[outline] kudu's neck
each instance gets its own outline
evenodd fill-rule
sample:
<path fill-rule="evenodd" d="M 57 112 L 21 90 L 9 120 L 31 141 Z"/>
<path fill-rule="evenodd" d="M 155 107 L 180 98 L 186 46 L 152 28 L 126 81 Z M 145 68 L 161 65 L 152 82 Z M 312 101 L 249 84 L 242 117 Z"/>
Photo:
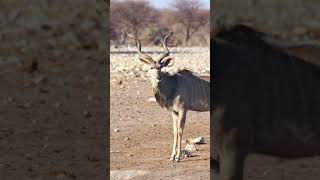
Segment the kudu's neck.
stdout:
<path fill-rule="evenodd" d="M 171 80 L 172 81 L 173 80 L 171 76 L 170 78 L 170 75 L 166 73 L 162 72 L 159 73 L 160 79 L 159 81 L 157 78 L 151 77 L 151 81 L 153 92 L 156 93 L 160 91 L 164 91 L 170 88 L 170 84 L 172 84 Z"/>
<path fill-rule="evenodd" d="M 152 90 L 157 101 L 162 107 L 167 107 L 171 103 L 172 97 L 174 93 L 176 82 L 174 81 L 176 81 L 175 77 L 163 72 L 160 72 L 160 81 L 157 81 L 157 79 L 151 77 L 152 89 Z"/>

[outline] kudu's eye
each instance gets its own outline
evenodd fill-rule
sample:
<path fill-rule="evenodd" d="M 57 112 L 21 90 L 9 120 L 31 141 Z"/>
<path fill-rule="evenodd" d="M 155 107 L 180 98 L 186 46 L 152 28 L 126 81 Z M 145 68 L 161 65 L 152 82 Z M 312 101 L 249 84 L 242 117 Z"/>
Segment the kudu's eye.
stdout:
<path fill-rule="evenodd" d="M 152 66 L 151 69 L 154 69 Z"/>

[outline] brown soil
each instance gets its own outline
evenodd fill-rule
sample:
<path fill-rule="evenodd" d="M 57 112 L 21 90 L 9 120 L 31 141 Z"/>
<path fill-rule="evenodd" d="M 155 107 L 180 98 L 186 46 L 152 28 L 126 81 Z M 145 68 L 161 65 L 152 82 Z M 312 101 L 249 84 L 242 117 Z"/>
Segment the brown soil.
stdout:
<path fill-rule="evenodd" d="M 204 137 L 206 144 L 201 145 L 197 145 L 198 151 L 192 154 L 195 157 L 184 158 L 179 162 L 170 163 L 169 158 L 171 153 L 173 140 L 171 112 L 161 108 L 157 103 L 147 101 L 152 96 L 151 83 L 138 77 L 124 81 L 120 84 L 115 83 L 111 84 L 111 125 L 110 129 L 111 151 L 111 171 L 118 170 L 142 170 L 150 172 L 147 175 L 136 177 L 136 179 L 209 179 L 210 130 L 209 126 L 210 122 L 209 117 L 209 112 L 197 113 L 199 112 L 188 112 L 186 126 L 183 137 L 183 139 L 190 138 L 194 138 L 200 136 Z M 119 132 L 114 132 L 114 129 L 119 129 Z M 185 147 L 186 143 L 183 143 L 182 147 Z M 129 140 L 125 140 L 128 136 Z"/>
<path fill-rule="evenodd" d="M 105 70 L 106 64 L 103 52 L 99 53 L 95 50 L 82 50 L 68 51 L 60 50 L 62 55 L 57 57 L 51 54 L 52 52 L 43 48 L 31 55 L 27 54 L 19 56 L 18 53 L 7 55 L 16 56 L 22 60 L 35 59 L 38 63 L 38 68 L 33 65 L 34 72 L 27 62 L 24 68 L 15 65 L 7 68 L 1 72 L 0 77 L 1 86 L 0 91 L 0 166 L 0 179 L 4 180 L 25 179 L 23 180 L 58 179 L 100 179 L 105 176 L 106 163 L 105 146 L 107 124 L 106 89 L 106 74 Z"/>

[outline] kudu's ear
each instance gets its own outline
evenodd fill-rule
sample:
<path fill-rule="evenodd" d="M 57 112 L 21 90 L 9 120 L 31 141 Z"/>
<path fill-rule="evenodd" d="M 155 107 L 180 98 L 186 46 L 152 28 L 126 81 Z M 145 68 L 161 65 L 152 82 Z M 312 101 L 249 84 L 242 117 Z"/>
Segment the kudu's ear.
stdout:
<path fill-rule="evenodd" d="M 166 57 L 162 59 L 161 62 L 161 66 L 164 67 L 171 67 L 174 63 L 174 58 L 172 57 Z"/>

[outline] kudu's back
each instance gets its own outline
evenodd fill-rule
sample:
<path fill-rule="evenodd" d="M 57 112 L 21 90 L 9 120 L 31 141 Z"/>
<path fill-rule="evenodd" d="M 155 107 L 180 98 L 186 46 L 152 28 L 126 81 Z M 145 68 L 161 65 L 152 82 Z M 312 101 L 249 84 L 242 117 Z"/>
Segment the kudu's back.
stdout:
<path fill-rule="evenodd" d="M 191 72 L 187 70 L 183 70 L 174 75 L 177 80 L 176 87 L 176 96 L 183 99 L 184 105 L 188 110 L 199 111 L 208 111 L 210 108 L 210 81 L 207 77 L 203 76 L 199 77 L 195 75 Z"/>

